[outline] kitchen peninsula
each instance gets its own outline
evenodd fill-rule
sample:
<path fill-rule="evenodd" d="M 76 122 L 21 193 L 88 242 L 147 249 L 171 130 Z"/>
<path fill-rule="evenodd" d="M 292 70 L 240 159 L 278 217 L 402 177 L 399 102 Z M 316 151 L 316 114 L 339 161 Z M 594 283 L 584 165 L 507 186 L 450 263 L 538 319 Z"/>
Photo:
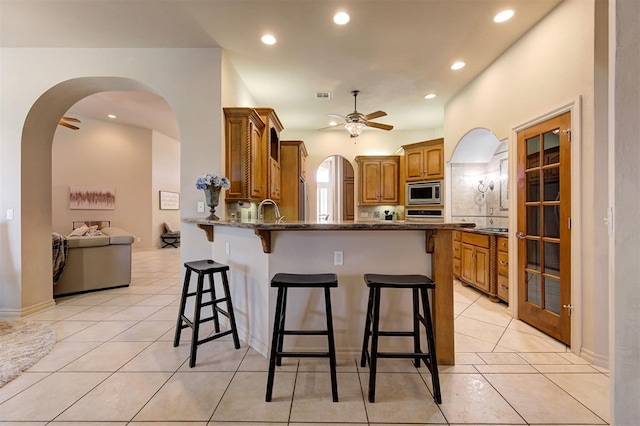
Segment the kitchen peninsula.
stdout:
<path fill-rule="evenodd" d="M 300 273 L 317 273 L 332 272 L 338 274 L 339 286 L 332 293 L 335 336 L 337 350 L 359 352 L 362 342 L 368 290 L 363 280 L 364 273 L 397 274 L 425 274 L 437 282 L 432 301 L 438 359 L 441 364 L 454 365 L 452 232 L 475 225 L 467 223 L 434 224 L 421 222 L 382 221 L 374 222 L 319 223 L 305 222 L 277 223 L 216 221 L 202 219 L 183 219 L 184 224 L 193 224 L 205 231 L 207 237 L 212 243 L 212 256 L 215 260 L 229 265 L 232 296 L 238 329 L 242 339 L 260 353 L 267 356 L 275 304 L 275 290 L 270 288 L 270 278 L 277 272 Z M 295 328 L 322 329 L 325 320 L 322 295 L 314 289 L 292 289 L 287 309 L 287 326 Z M 385 330 L 411 329 L 411 293 L 390 291 L 381 308 Z M 285 343 L 291 347 L 321 347 L 326 344 L 321 338 L 290 336 Z M 396 349 L 411 345 L 411 339 L 401 343 L 381 340 L 381 346 Z"/>

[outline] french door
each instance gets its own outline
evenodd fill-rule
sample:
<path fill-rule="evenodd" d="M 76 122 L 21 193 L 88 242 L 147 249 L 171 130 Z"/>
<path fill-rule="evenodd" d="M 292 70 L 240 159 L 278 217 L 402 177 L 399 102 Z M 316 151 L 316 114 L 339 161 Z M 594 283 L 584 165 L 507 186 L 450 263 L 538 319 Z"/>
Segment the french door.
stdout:
<path fill-rule="evenodd" d="M 570 133 L 571 116 L 568 112 L 518 132 L 518 166 L 518 227 L 517 231 L 518 253 L 518 316 L 522 320 L 565 343 L 570 345 L 571 285 L 571 214 Z"/>

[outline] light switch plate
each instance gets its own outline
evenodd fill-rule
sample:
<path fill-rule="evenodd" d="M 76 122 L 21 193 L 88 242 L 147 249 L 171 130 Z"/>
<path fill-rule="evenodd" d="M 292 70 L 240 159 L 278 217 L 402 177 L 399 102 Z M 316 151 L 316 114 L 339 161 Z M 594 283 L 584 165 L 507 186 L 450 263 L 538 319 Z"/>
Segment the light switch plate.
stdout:
<path fill-rule="evenodd" d="M 337 266 L 342 266 L 344 258 L 343 257 L 343 251 L 334 251 L 334 265 Z"/>
<path fill-rule="evenodd" d="M 197 203 L 197 212 L 199 213 L 203 213 L 205 210 L 204 206 L 204 202 L 201 201 Z"/>

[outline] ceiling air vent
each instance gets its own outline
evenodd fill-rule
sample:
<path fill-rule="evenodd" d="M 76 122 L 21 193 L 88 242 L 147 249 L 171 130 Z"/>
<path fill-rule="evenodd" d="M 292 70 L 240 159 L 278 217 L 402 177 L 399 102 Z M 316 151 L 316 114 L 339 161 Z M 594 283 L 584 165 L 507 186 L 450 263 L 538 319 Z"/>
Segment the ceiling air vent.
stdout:
<path fill-rule="evenodd" d="M 316 92 L 315 95 L 315 99 L 318 100 L 328 100 L 332 97 L 331 96 L 330 92 Z"/>

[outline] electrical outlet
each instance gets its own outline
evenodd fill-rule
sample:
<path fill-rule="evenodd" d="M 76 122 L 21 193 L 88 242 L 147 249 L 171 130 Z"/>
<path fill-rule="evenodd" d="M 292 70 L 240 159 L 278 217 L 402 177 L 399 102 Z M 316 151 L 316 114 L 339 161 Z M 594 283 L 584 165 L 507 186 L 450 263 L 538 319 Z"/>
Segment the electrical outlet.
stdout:
<path fill-rule="evenodd" d="M 369 216 L 368 213 L 369 212 L 360 212 L 360 217 L 363 218 L 367 218 Z"/>
<path fill-rule="evenodd" d="M 230 255 L 230 243 L 228 242 L 226 243 L 225 244 L 225 253 L 228 255 Z"/>
<path fill-rule="evenodd" d="M 342 266 L 343 264 L 343 251 L 334 251 L 334 265 L 338 266 Z"/>
<path fill-rule="evenodd" d="M 13 220 L 14 218 L 14 210 L 12 209 L 7 209 L 6 212 L 6 220 Z"/>
<path fill-rule="evenodd" d="M 205 203 L 201 201 L 197 202 L 197 212 L 199 213 L 203 213 L 205 210 Z"/>
<path fill-rule="evenodd" d="M 136 237 L 136 242 L 141 242 L 141 237 Z"/>

